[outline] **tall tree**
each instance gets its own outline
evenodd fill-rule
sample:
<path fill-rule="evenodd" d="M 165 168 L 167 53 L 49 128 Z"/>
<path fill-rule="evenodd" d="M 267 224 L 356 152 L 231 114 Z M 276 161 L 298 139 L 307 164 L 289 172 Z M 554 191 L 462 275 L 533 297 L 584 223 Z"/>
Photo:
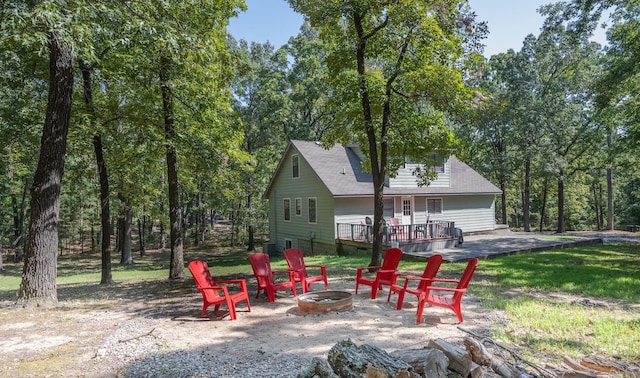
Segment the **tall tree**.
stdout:
<path fill-rule="evenodd" d="M 47 32 L 50 67 L 49 93 L 38 164 L 31 189 L 29 236 L 27 250 L 17 302 L 27 305 L 48 305 L 57 303 L 57 289 L 56 285 L 57 269 L 58 225 L 61 183 L 64 170 L 64 162 L 71 109 L 73 85 L 74 59 L 69 45 L 61 31 L 53 29 Z"/>
<path fill-rule="evenodd" d="M 345 143 L 358 142 L 369 159 L 367 168 L 372 172 L 374 199 L 373 247 L 371 265 L 379 265 L 382 259 L 383 215 L 383 197 L 385 177 L 394 174 L 407 157 L 416 162 L 434 164 L 429 159 L 430 153 L 437 152 L 441 155 L 448 155 L 453 143 L 453 133 L 447 126 L 445 112 L 453 110 L 463 89 L 462 75 L 457 64 L 463 50 L 463 32 L 471 22 L 461 14 L 462 1 L 376 0 L 332 0 L 320 2 L 311 0 L 287 0 L 293 8 L 307 17 L 312 25 L 320 30 L 320 37 L 329 47 L 327 59 L 334 106 L 338 107 L 337 116 L 329 132 L 323 135 L 323 141 L 329 144 L 338 141 Z M 425 170 L 417 174 L 427 182 L 431 172 Z"/>
<path fill-rule="evenodd" d="M 245 205 L 237 207 L 240 211 L 236 220 L 247 227 L 248 235 L 248 250 L 255 250 L 254 232 L 256 219 L 266 218 L 266 205 L 259 201 L 260 195 L 276 165 L 281 151 L 285 148 L 290 134 L 287 129 L 290 119 L 289 113 L 290 103 L 289 95 L 290 91 L 287 75 L 288 62 L 286 49 L 282 48 L 276 51 L 270 43 L 263 44 L 251 43 L 241 40 L 236 48 L 238 53 L 242 57 L 237 79 L 233 85 L 235 99 L 234 108 L 242 121 L 244 137 L 242 147 L 250 160 L 236 166 L 242 176 Z"/>
<path fill-rule="evenodd" d="M 215 0 L 192 0 L 177 2 L 164 0 L 150 3 L 125 4 L 127 15 L 133 20 L 129 25 L 138 38 L 130 43 L 141 55 L 134 58 L 147 77 L 156 77 L 155 82 L 159 89 L 165 141 L 170 221 L 170 240 L 171 256 L 169 278 L 180 278 L 184 276 L 184 265 L 179 177 L 178 169 L 180 153 L 178 149 L 182 144 L 180 135 L 188 135 L 191 121 L 203 128 L 209 122 L 209 127 L 215 125 L 214 130 L 219 131 L 223 126 L 215 110 L 228 107 L 228 84 L 230 77 L 232 61 L 228 55 L 226 44 L 226 23 L 245 4 L 240 0 L 229 1 Z M 190 111 L 193 115 L 185 116 Z"/>

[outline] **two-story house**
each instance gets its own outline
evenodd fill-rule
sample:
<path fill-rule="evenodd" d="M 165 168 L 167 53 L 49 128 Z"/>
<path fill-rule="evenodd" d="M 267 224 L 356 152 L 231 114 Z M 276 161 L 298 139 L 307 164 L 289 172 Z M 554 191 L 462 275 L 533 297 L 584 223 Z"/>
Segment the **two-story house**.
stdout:
<path fill-rule="evenodd" d="M 352 248 L 366 249 L 370 240 L 367 221 L 373 220 L 373 188 L 371 174 L 364 171 L 360 162 L 365 158 L 357 146 L 334 145 L 331 149 L 324 149 L 319 143 L 293 140 L 288 146 L 263 196 L 269 200 L 269 220 L 271 248 L 277 251 L 292 247 L 301 248 L 307 253 L 335 253 L 338 246 Z M 465 232 L 495 231 L 495 196 L 502 191 L 453 155 L 442 160 L 442 165 L 430 169 L 436 169 L 438 176 L 427 186 L 419 186 L 412 172 L 417 165 L 407 164 L 392 178 L 387 178 L 384 190 L 384 217 L 389 222 L 393 220 L 397 226 L 388 225 L 388 244 L 397 243 L 404 250 L 430 250 L 434 248 L 432 242 L 443 239 L 454 239 L 453 226 Z"/>

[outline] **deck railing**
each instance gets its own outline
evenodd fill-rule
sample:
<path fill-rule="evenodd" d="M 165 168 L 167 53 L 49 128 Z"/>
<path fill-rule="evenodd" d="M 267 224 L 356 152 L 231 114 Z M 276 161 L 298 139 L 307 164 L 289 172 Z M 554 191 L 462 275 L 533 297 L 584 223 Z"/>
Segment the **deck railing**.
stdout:
<path fill-rule="evenodd" d="M 429 241 L 434 239 L 451 238 L 456 238 L 455 227 L 455 223 L 448 221 L 428 221 L 430 222 L 419 224 L 395 225 L 395 226 L 387 224 L 383 226 L 384 242 L 389 245 L 393 242 L 397 242 L 400 244 Z M 340 239 L 368 243 L 372 242 L 372 225 L 368 225 L 356 223 L 337 223 L 337 238 Z"/>

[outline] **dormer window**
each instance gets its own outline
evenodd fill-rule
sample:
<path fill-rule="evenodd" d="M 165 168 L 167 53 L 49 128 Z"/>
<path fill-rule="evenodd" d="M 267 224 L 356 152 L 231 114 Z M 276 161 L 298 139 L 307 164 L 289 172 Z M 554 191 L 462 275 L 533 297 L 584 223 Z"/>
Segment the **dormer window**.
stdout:
<path fill-rule="evenodd" d="M 431 169 L 434 172 L 440 173 L 444 173 L 445 171 L 445 159 L 444 159 L 437 154 L 435 153 L 429 156 L 429 157 L 433 162 Z"/>
<path fill-rule="evenodd" d="M 292 177 L 294 178 L 298 178 L 299 176 L 299 156 L 297 155 L 293 155 L 292 158 Z"/>

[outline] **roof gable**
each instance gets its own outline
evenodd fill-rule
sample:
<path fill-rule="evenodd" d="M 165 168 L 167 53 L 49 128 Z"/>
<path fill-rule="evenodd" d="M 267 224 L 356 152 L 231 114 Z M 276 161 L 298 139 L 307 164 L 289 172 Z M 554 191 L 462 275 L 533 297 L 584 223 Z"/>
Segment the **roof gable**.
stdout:
<path fill-rule="evenodd" d="M 337 144 L 328 149 L 323 148 L 318 142 L 292 140 L 288 146 L 265 192 L 265 197 L 267 197 L 274 183 L 274 179 L 280 172 L 283 160 L 290 154 L 291 149 L 295 149 L 301 158 L 305 160 L 321 181 L 333 196 L 356 196 L 373 195 L 372 174 L 363 171 L 359 155 L 351 147 Z M 500 190 L 477 172 L 454 156 L 450 156 L 451 164 L 451 187 L 432 187 L 404 188 L 400 187 L 394 188 L 385 187 L 384 193 L 388 195 L 411 195 L 415 194 L 430 195 L 496 194 L 500 194 Z"/>

